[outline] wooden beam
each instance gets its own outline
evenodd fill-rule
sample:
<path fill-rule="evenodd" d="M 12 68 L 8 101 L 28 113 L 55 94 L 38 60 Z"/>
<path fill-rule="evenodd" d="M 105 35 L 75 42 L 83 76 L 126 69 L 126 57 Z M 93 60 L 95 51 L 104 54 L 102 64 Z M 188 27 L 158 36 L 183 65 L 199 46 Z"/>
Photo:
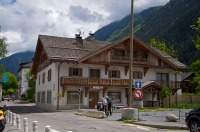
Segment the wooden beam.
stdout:
<path fill-rule="evenodd" d="M 87 97 L 89 89 L 89 87 L 85 87 L 85 97 Z"/>
<path fill-rule="evenodd" d="M 125 66 L 125 76 L 127 76 L 127 71 L 128 73 L 129 67 L 128 66 Z"/>
<path fill-rule="evenodd" d="M 63 86 L 62 89 L 63 87 L 62 92 L 62 97 L 64 97 L 66 90 L 67 86 Z"/>
<path fill-rule="evenodd" d="M 102 97 L 105 97 L 105 93 L 107 89 L 107 87 L 104 87 L 102 93 Z"/>
<path fill-rule="evenodd" d="M 105 74 L 106 76 L 109 68 L 109 65 L 105 65 Z"/>
<path fill-rule="evenodd" d="M 144 72 L 144 78 L 146 74 L 149 68 L 150 67 L 145 67 L 143 68 Z"/>

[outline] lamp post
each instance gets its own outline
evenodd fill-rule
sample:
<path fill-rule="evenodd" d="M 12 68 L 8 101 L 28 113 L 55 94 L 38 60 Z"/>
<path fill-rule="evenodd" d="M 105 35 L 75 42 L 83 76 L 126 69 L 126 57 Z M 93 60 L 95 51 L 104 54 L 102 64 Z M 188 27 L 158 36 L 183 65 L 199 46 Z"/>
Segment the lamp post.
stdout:
<path fill-rule="evenodd" d="M 133 67 L 132 69 L 133 57 L 133 26 L 134 20 L 133 22 L 134 16 L 134 9 L 133 11 L 134 4 L 134 0 L 131 0 L 131 15 L 130 30 L 130 47 L 129 62 L 129 107 L 132 108 L 132 98 L 133 94 L 132 96 L 133 92 L 132 90 L 133 86 L 133 76 L 132 71 Z"/>

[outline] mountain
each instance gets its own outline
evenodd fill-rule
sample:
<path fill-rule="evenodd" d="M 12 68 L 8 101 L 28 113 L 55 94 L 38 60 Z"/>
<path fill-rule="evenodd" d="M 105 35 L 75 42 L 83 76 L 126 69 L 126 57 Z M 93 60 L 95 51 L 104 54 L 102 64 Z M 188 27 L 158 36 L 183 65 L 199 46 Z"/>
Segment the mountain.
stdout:
<path fill-rule="evenodd" d="M 200 0 L 170 0 L 167 4 L 163 6 L 153 7 L 143 11 L 140 13 L 134 15 L 134 35 L 145 43 L 148 44 L 151 38 L 157 38 L 161 40 L 165 40 L 167 45 L 174 45 L 175 50 L 177 50 L 178 54 L 179 61 L 183 62 L 185 64 L 189 65 L 197 59 L 200 59 L 200 52 L 197 50 L 191 40 L 194 39 L 196 34 L 195 31 L 190 28 L 191 25 L 196 24 L 197 18 L 200 17 Z M 120 21 L 112 22 L 112 23 L 100 29 L 95 32 L 95 39 L 105 41 L 115 41 L 130 33 L 130 15 L 125 17 Z"/>
<path fill-rule="evenodd" d="M 28 52 L 21 52 L 13 54 L 0 60 L 0 63 L 3 64 L 4 68 L 5 66 L 5 71 L 7 72 L 11 72 L 13 74 L 17 77 L 18 77 L 18 74 L 19 64 L 25 62 L 31 62 L 34 56 L 34 52 L 30 51 L 26 51 Z"/>

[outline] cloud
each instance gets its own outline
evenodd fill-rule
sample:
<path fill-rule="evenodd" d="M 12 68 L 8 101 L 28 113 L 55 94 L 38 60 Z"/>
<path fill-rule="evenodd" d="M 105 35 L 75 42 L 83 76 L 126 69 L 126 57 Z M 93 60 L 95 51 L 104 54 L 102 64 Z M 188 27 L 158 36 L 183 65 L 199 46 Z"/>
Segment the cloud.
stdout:
<path fill-rule="evenodd" d="M 0 18 L 1 33 L 0 35 L 5 36 L 8 38 L 9 45 L 8 49 L 10 53 L 14 53 L 19 52 L 31 50 L 31 51 L 35 51 L 35 49 L 39 33 L 40 34 L 50 35 L 52 36 L 75 37 L 75 33 L 77 33 L 77 29 L 81 29 L 81 31 L 85 33 L 81 36 L 84 38 L 87 37 L 90 31 L 94 32 L 100 28 L 114 21 L 119 20 L 126 16 L 126 15 L 130 14 L 130 10 L 131 0 L 98 0 L 100 1 L 92 0 L 50 0 L 33 0 L 35 1 L 27 0 L 0 0 L 0 12 L 1 20 Z M 139 12 L 147 8 L 154 6 L 162 5 L 166 4 L 170 0 L 135 0 L 134 7 L 134 12 Z M 18 48 L 20 44 L 21 48 Z"/>

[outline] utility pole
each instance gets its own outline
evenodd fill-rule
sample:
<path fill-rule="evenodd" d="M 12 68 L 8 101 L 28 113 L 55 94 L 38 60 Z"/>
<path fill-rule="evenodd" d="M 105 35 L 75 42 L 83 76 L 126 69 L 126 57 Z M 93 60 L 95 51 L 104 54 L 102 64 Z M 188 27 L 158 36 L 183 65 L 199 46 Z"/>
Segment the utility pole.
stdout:
<path fill-rule="evenodd" d="M 130 29 L 130 46 L 129 61 L 129 97 L 128 95 L 129 99 L 129 107 L 132 108 L 132 98 L 133 94 L 132 96 L 133 92 L 132 90 L 133 86 L 133 76 L 132 71 L 133 67 L 132 69 L 133 57 L 133 28 L 134 20 L 133 22 L 134 16 L 134 9 L 133 11 L 134 4 L 134 0 L 131 0 L 131 14 Z"/>

